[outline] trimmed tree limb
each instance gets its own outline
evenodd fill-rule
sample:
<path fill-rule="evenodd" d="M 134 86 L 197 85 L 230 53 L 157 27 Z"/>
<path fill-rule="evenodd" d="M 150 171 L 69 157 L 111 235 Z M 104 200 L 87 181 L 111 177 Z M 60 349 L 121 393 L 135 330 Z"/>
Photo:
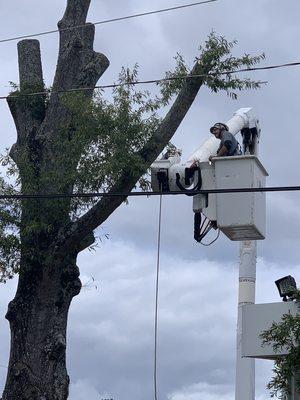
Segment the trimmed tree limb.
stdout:
<path fill-rule="evenodd" d="M 19 72 L 20 82 L 20 89 L 21 91 L 25 89 L 29 86 L 33 86 L 36 87 L 36 90 L 43 90 L 44 83 L 43 82 L 43 77 L 41 57 L 40 49 L 40 45 L 38 40 L 23 40 L 18 43 Z"/>
<path fill-rule="evenodd" d="M 168 143 L 176 131 L 192 104 L 197 94 L 203 83 L 203 78 L 188 78 L 179 93 L 174 103 L 158 128 L 144 147 L 138 154 L 143 160 L 145 165 L 144 170 L 136 174 L 131 174 L 129 165 L 127 171 L 124 171 L 122 175 L 111 189 L 109 193 L 127 192 L 132 190 L 140 176 L 146 171 Z M 67 245 L 79 243 L 81 239 L 89 234 L 106 220 L 125 199 L 122 195 L 122 197 L 104 198 L 98 202 L 86 213 L 76 221 L 66 227 L 60 234 L 56 245 Z M 190 74 L 205 74 L 209 72 L 209 67 L 205 68 L 196 63 Z"/>
<path fill-rule="evenodd" d="M 109 66 L 109 61 L 103 54 L 94 52 L 93 47 L 95 28 L 93 24 L 85 24 L 85 26 L 83 27 L 68 31 L 60 31 L 60 44 L 59 57 L 53 87 L 54 91 L 58 90 L 83 87 L 96 85 L 97 81 Z M 85 93 L 89 97 L 91 97 L 93 91 Z"/>
<path fill-rule="evenodd" d="M 100 77 L 108 67 L 109 63 L 108 59 L 102 54 L 93 51 L 93 47 L 95 32 L 95 28 L 93 24 L 86 23 L 87 14 L 90 4 L 90 0 L 68 0 L 66 10 L 62 20 L 57 24 L 60 32 L 60 44 L 58 62 L 53 87 L 54 91 L 63 89 L 78 88 L 86 86 L 94 86 Z M 63 30 L 73 26 L 82 26 L 69 30 Z M 88 92 L 87 96 L 91 96 L 93 92 Z"/>
<path fill-rule="evenodd" d="M 95 31 L 94 25 L 86 23 L 86 18 L 90 3 L 90 0 L 68 0 L 67 7 L 65 13 L 62 19 L 58 24 L 60 32 L 60 43 L 58 61 L 53 86 L 53 92 L 74 88 L 94 87 L 99 79 L 108 67 L 109 62 L 105 55 L 98 53 L 93 50 Z M 41 132 L 42 136 L 54 137 L 59 134 L 59 130 L 62 125 L 66 126 L 70 118 L 70 113 L 63 100 L 65 95 L 56 94 L 52 94 L 50 99 L 46 117 Z M 93 90 L 88 91 L 84 91 L 83 95 L 90 99 L 93 94 Z M 79 25 L 81 27 L 68 30 L 63 30 L 66 28 Z"/>
<path fill-rule="evenodd" d="M 20 82 L 20 90 L 22 91 L 29 90 L 42 91 L 44 86 L 43 81 L 42 65 L 41 60 L 40 45 L 37 40 L 24 40 L 18 43 L 19 78 Z M 33 124 L 36 130 L 40 125 L 44 116 L 45 111 L 45 107 L 42 107 L 44 96 L 41 96 L 42 100 L 41 105 L 42 109 L 39 109 L 39 113 L 36 113 L 36 102 L 34 106 L 24 98 L 12 98 L 8 97 L 7 101 L 15 121 L 18 134 L 21 138 L 22 134 L 26 134 Z"/>
<path fill-rule="evenodd" d="M 22 146 L 27 140 L 29 137 L 32 142 L 36 136 L 38 130 L 45 116 L 45 96 L 41 95 L 30 99 L 25 97 L 15 98 L 8 97 L 7 101 L 15 123 L 18 135 L 17 144 L 13 146 L 11 153 L 12 158 L 17 162 L 18 147 Z M 32 91 L 43 91 L 44 87 L 40 48 L 40 43 L 36 40 L 24 40 L 18 43 L 19 76 L 21 92 Z"/>

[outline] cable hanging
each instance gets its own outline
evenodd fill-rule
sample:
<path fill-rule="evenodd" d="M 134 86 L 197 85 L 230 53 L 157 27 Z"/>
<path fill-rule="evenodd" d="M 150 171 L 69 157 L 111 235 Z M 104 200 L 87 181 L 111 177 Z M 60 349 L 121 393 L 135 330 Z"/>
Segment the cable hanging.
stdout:
<path fill-rule="evenodd" d="M 225 71 L 221 72 L 214 72 L 206 74 L 193 74 L 185 76 L 178 76 L 168 77 L 157 79 L 138 81 L 134 81 L 123 83 L 119 83 L 104 85 L 90 87 L 76 88 L 64 89 L 52 91 L 43 91 L 28 93 L 23 93 L 12 95 L 0 96 L 0 100 L 12 99 L 22 97 L 28 97 L 42 95 L 56 94 L 77 92 L 86 91 L 97 89 L 103 90 L 126 86 L 133 86 L 143 84 L 157 84 L 168 81 L 181 80 L 187 80 L 197 78 L 207 78 L 222 75 L 227 75 L 255 71 L 259 71 L 275 69 L 298 66 L 300 65 L 300 62 L 290 62 L 292 63 L 278 64 L 261 67 L 254 67 L 232 70 Z M 260 84 L 266 84 L 267 82 L 261 80 Z"/>
<path fill-rule="evenodd" d="M 204 246 L 209 246 L 213 244 L 219 237 L 220 233 L 220 228 L 219 230 L 218 228 L 215 221 L 210 221 L 206 216 L 202 221 L 202 213 L 197 211 L 194 215 L 194 239 L 199 243 Z M 216 238 L 211 241 L 211 242 L 207 243 L 203 243 L 202 239 L 203 240 L 205 236 L 209 233 L 211 229 L 218 229 L 218 232 Z"/>
<path fill-rule="evenodd" d="M 163 9 L 160 9 L 152 11 L 134 14 L 126 16 L 109 19 L 91 23 L 93 25 L 98 25 L 125 20 L 156 14 L 171 11 L 182 9 L 199 5 L 219 1 L 217 0 L 204 0 L 206 1 L 201 1 L 193 3 L 185 4 L 178 6 L 171 7 Z M 41 36 L 50 34 L 78 29 L 87 27 L 90 24 L 84 24 L 82 25 L 78 25 L 65 28 L 52 30 L 31 34 L 13 37 L 5 39 L 1 39 L 0 42 L 1 43 L 9 42 L 23 39 Z"/>

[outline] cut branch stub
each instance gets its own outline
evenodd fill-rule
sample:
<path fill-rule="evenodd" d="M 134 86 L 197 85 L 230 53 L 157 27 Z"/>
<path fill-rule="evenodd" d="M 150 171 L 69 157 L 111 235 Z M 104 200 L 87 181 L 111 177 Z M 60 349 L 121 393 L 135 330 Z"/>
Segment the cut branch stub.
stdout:
<path fill-rule="evenodd" d="M 36 136 L 39 128 L 45 117 L 45 95 L 27 97 L 26 93 L 44 90 L 40 45 L 37 40 L 24 40 L 18 43 L 19 76 L 20 80 L 20 93 L 18 93 L 12 93 L 7 99 L 7 101 L 15 123 L 18 135 L 17 146 L 14 146 L 10 154 L 17 163 L 17 158 L 18 148 L 25 143 L 29 136 L 33 141 Z"/>
<path fill-rule="evenodd" d="M 109 62 L 105 55 L 98 53 L 93 50 L 95 31 L 94 25 L 86 23 L 86 18 L 90 3 L 90 0 L 68 0 L 67 7 L 63 18 L 58 24 L 60 32 L 60 42 L 58 60 L 53 86 L 53 92 L 48 105 L 47 112 L 41 131 L 41 136 L 55 137 L 63 125 L 66 127 L 70 120 L 70 113 L 64 101 L 64 96 L 56 93 L 62 90 L 77 89 L 91 87 L 91 89 L 82 92 L 87 99 L 91 99 L 93 94 L 93 90 L 98 80 L 109 66 Z M 65 28 L 73 27 L 80 26 L 66 31 Z"/>
<path fill-rule="evenodd" d="M 109 61 L 103 54 L 95 52 L 93 48 L 95 29 L 94 25 L 90 24 L 84 24 L 86 26 L 69 31 L 60 31 L 60 42 L 59 57 L 53 87 L 54 91 L 59 90 L 86 87 L 94 87 L 98 80 L 109 66 Z M 92 94 L 93 90 L 88 92 L 84 92 L 89 98 Z"/>
<path fill-rule="evenodd" d="M 43 77 L 40 48 L 39 40 L 24 40 L 18 43 L 19 74 L 20 80 L 20 87 L 21 91 L 29 87 L 33 87 L 37 90 L 43 90 Z"/>
<path fill-rule="evenodd" d="M 87 15 L 90 4 L 90 0 L 68 0 L 67 7 L 65 13 L 62 19 L 58 24 L 60 35 L 60 44 L 58 62 L 53 87 L 54 90 L 77 88 L 88 86 L 95 86 L 98 80 L 108 67 L 109 63 L 108 59 L 102 54 L 93 51 L 94 38 L 95 34 L 95 29 L 94 25 L 86 22 Z M 91 96 L 93 91 L 89 91 L 86 96 Z M 76 26 L 80 27 L 72 29 L 67 29 Z"/>

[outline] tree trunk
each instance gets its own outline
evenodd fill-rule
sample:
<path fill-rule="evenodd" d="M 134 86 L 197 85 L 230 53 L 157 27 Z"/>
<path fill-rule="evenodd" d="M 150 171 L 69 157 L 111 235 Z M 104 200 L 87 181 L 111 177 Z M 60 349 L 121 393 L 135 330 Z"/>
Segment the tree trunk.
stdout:
<path fill-rule="evenodd" d="M 6 318 L 10 321 L 11 337 L 11 347 L 7 378 L 2 400 L 66 400 L 68 396 L 69 379 L 66 368 L 66 332 L 69 306 L 73 297 L 80 292 L 81 285 L 76 260 L 78 253 L 93 243 L 94 238 L 91 231 L 66 248 L 56 244 L 58 232 L 70 221 L 70 199 L 56 200 L 23 200 L 22 205 L 22 218 L 20 230 L 21 244 L 21 254 L 18 289 L 15 298 L 10 302 Z M 76 170 L 76 160 L 70 163 L 67 157 L 67 147 L 58 146 L 60 140 L 67 145 L 72 139 L 72 126 L 67 133 L 61 129 L 72 124 L 72 116 L 62 98 L 57 92 L 70 89 L 91 88 L 82 92 L 87 100 L 92 98 L 94 85 L 108 67 L 110 61 L 102 54 L 94 52 L 93 47 L 95 28 L 92 24 L 85 23 L 91 0 L 67 0 L 66 12 L 58 24 L 60 35 L 59 54 L 52 92 L 47 102 L 44 95 L 17 98 L 13 95 L 7 99 L 17 132 L 17 141 L 9 152 L 18 167 L 21 179 L 23 193 L 72 193 L 72 180 L 65 178 Z M 35 40 L 22 40 L 18 45 L 20 88 L 21 92 L 39 92 L 44 90 L 42 67 L 39 42 Z"/>
<path fill-rule="evenodd" d="M 2 400 L 64 400 L 68 398 L 69 379 L 66 368 L 66 334 L 68 311 L 72 298 L 80 292 L 81 283 L 78 277 L 79 271 L 76 265 L 76 255 L 56 254 L 40 254 L 38 261 L 30 264 L 24 255 L 22 261 L 22 270 L 27 272 L 20 274 L 18 288 L 15 298 L 10 302 L 6 318 L 10 321 L 11 337 L 11 347 L 7 379 Z M 44 259 L 44 266 L 40 263 L 39 259 Z"/>

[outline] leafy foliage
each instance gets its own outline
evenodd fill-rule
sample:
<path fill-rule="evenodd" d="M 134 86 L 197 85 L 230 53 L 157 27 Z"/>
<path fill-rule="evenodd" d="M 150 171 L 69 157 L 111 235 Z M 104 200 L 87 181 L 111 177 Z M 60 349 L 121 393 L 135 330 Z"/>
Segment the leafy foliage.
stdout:
<path fill-rule="evenodd" d="M 266 387 L 270 390 L 271 397 L 276 397 L 283 400 L 289 395 L 290 389 L 291 378 L 295 373 L 295 371 L 300 371 L 300 314 L 293 315 L 291 314 L 284 314 L 281 321 L 277 323 L 273 322 L 270 328 L 260 335 L 263 341 L 263 345 L 271 345 L 274 351 L 275 352 L 279 352 L 286 347 L 288 354 L 285 356 L 278 357 L 275 361 L 273 371 L 274 375 Z M 294 298 L 299 302 L 300 298 L 300 291 L 296 289 Z M 300 390 L 300 381 L 297 381 L 297 386 Z"/>
<path fill-rule="evenodd" d="M 249 78 L 238 78 L 234 73 L 225 73 L 228 71 L 233 71 L 242 68 L 249 68 L 257 64 L 265 58 L 265 53 L 255 56 L 250 56 L 249 54 L 245 54 L 241 57 L 235 57 L 231 55 L 232 48 L 237 44 L 237 40 L 231 41 L 227 41 L 223 36 L 216 36 L 213 31 L 205 43 L 204 47 L 200 47 L 201 55 L 198 61 L 203 66 L 208 64 L 213 66 L 210 70 L 210 76 L 206 78 L 206 84 L 212 91 L 216 93 L 221 90 L 225 91 L 230 98 L 237 99 L 237 95 L 236 91 L 240 91 L 250 89 L 259 89 L 264 82 L 252 80 Z"/>
<path fill-rule="evenodd" d="M 2 199 L 0 202 L 0 282 L 6 282 L 6 280 L 12 278 L 14 274 L 18 271 L 19 265 L 20 241 L 18 233 L 18 228 L 20 224 L 20 206 L 19 202 L 11 199 Z M 8 183 L 7 184 L 1 176 L 0 178 L 0 194 L 12 195 L 17 193 L 13 186 Z"/>
<path fill-rule="evenodd" d="M 265 53 L 255 56 L 251 56 L 246 53 L 240 57 L 236 57 L 232 56 L 232 51 L 237 42 L 236 40 L 228 41 L 222 36 L 218 36 L 213 31 L 208 37 L 204 45 L 199 47 L 199 55 L 195 60 L 205 69 L 206 65 L 210 65 L 209 72 L 204 79 L 204 83 L 212 92 L 216 93 L 220 91 L 225 91 L 228 96 L 236 101 L 238 97 L 237 91 L 253 89 L 258 89 L 267 82 L 258 81 L 247 78 L 238 78 L 236 74 L 232 73 L 228 73 L 228 71 L 235 71 L 241 68 L 246 69 L 255 66 L 265 59 Z M 189 70 L 182 56 L 178 53 L 175 58 L 177 63 L 176 68 L 173 72 L 166 72 L 166 78 L 173 78 L 177 76 L 184 77 L 188 76 Z M 163 87 L 162 91 L 165 100 L 169 100 L 172 95 L 180 90 L 183 81 L 179 80 L 171 80 L 168 82 L 159 83 Z"/>
<path fill-rule="evenodd" d="M 109 190 L 124 170 L 137 171 L 141 176 L 145 168 L 144 164 L 138 153 L 147 142 L 151 135 L 157 128 L 161 121 L 158 111 L 162 106 L 162 100 L 157 97 L 152 97 L 148 90 L 137 90 L 131 85 L 125 84 L 135 81 L 138 75 L 138 67 L 136 64 L 132 71 L 123 67 L 119 76 L 119 81 L 122 85 L 115 88 L 110 102 L 103 98 L 103 93 L 99 90 L 94 97 L 93 103 L 84 104 L 85 100 L 78 94 L 76 100 L 72 97 L 66 97 L 66 102 L 73 114 L 72 123 L 75 129 L 70 148 L 72 154 L 69 159 L 79 158 L 77 168 L 74 172 L 73 181 L 75 190 L 82 192 L 87 191 L 97 192 Z M 72 210 L 75 217 L 85 206 L 90 206 L 93 200 L 89 199 L 75 199 L 72 204 Z M 140 181 L 141 186 L 145 187 L 147 183 L 143 177 Z M 80 154 L 77 153 L 80 148 Z"/>
<path fill-rule="evenodd" d="M 53 165 L 48 166 L 44 173 L 38 156 L 32 157 L 29 150 L 25 148 L 18 164 L 21 170 L 22 180 L 13 161 L 8 156 L 2 157 L 2 164 L 7 170 L 9 182 L 15 177 L 15 184 L 5 183 L 1 177 L 1 194 L 13 193 L 17 190 L 29 193 L 43 192 L 48 193 L 54 190 L 61 193 L 72 192 L 90 192 L 109 191 L 124 171 L 140 176 L 139 185 L 142 190 L 149 188 L 149 181 L 144 172 L 146 168 L 139 152 L 162 122 L 161 114 L 184 85 L 191 69 L 180 54 L 176 54 L 174 71 L 168 71 L 165 77 L 169 79 L 158 82 L 156 94 L 133 84 L 138 78 L 139 65 L 135 65 L 132 70 L 128 68 L 122 68 L 116 86 L 109 97 L 105 97 L 103 91 L 96 91 L 92 101 L 88 101 L 82 93 L 71 93 L 59 94 L 70 118 L 66 119 L 65 125 L 61 126 L 53 144 Z M 235 90 L 255 89 L 261 86 L 261 82 L 253 81 L 247 78 L 239 79 L 231 74 L 221 75 L 225 71 L 244 66 L 248 67 L 257 63 L 264 58 L 264 55 L 251 57 L 247 54 L 239 58 L 231 56 L 231 51 L 237 41 L 229 42 L 224 37 L 219 37 L 213 32 L 209 36 L 204 46 L 200 47 L 196 62 L 214 74 L 204 78 L 204 82 L 214 93 L 223 90 L 232 98 L 237 98 Z M 22 203 L 1 200 L 0 215 L 1 219 L 0 228 L 0 265 L 3 270 L 3 281 L 18 270 L 18 262 L 20 249 L 19 228 Z M 28 87 L 20 89 L 14 84 L 12 95 L 20 95 L 17 101 L 29 105 L 36 120 L 43 120 L 49 101 L 49 95 L 27 96 L 33 89 Z M 70 205 L 65 201 L 43 200 L 44 210 L 57 216 L 60 205 L 68 206 L 70 218 L 74 220 L 93 205 L 96 200 L 88 198 L 72 199 Z M 27 230 L 42 229 L 46 233 L 51 231 L 51 227 L 38 227 L 35 220 Z M 23 176 L 27 177 L 25 187 L 23 183 Z"/>

